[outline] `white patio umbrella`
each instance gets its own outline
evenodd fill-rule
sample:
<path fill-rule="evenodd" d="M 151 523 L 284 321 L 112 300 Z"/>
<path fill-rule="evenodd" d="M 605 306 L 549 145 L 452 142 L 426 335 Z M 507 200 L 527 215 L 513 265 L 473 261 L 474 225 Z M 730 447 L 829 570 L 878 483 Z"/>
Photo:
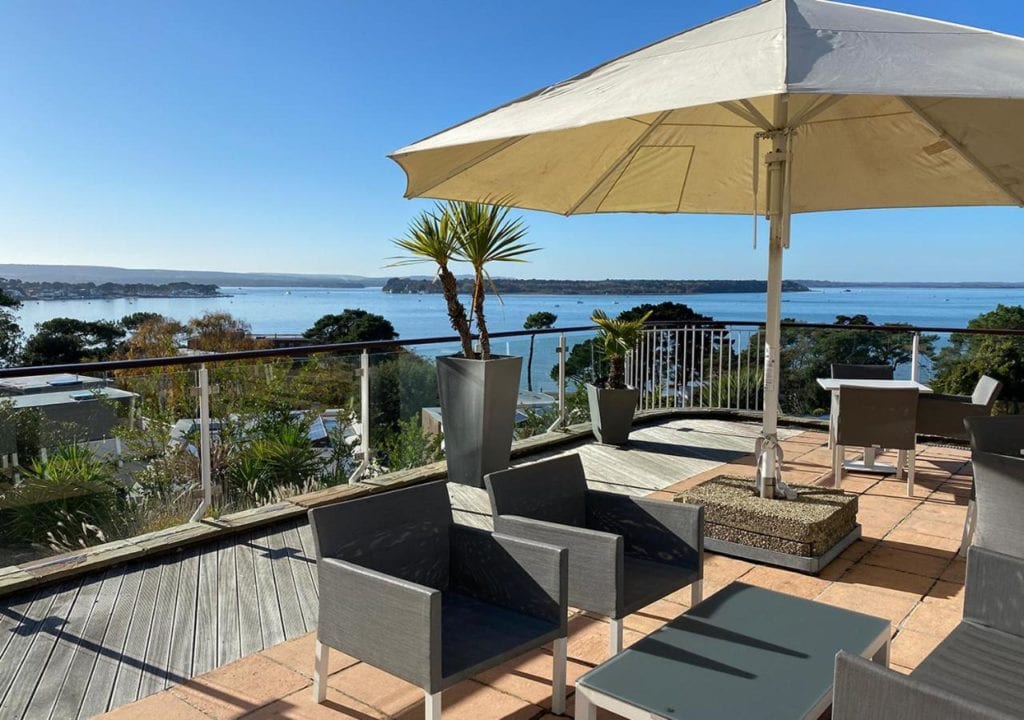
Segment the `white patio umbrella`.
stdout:
<path fill-rule="evenodd" d="M 499 199 L 515 206 L 566 214 L 619 212 L 761 214 L 770 218 L 763 424 L 759 462 L 762 496 L 778 493 L 777 441 L 780 305 L 783 249 L 788 247 L 790 213 L 871 208 L 1024 204 L 1024 38 L 909 15 L 823 0 L 769 0 L 668 38 L 519 99 L 401 149 L 391 156 L 407 174 L 406 196 L 479 201 Z"/>

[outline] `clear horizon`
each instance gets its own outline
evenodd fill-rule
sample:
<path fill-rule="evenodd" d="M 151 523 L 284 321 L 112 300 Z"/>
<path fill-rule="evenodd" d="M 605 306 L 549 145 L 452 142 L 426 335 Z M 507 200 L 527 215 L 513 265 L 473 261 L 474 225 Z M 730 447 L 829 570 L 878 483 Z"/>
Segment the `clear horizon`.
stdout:
<path fill-rule="evenodd" d="M 642 12 L 620 2 L 498 4 L 452 0 L 441 19 L 433 6 L 409 3 L 398 16 L 390 4 L 309 2 L 285 6 L 267 1 L 208 4 L 193 0 L 170 4 L 121 0 L 96 5 L 14 0 L 0 10 L 0 92 L 8 104 L 0 123 L 5 172 L 0 175 L 0 237 L 9 263 L 98 265 L 145 269 L 374 276 L 429 274 L 429 266 L 397 272 L 386 263 L 395 252 L 390 242 L 428 202 L 403 200 L 404 174 L 385 154 L 414 140 L 643 45 L 743 7 L 748 2 L 647 3 Z M 959 208 L 843 212 L 796 216 L 784 277 L 839 281 L 1012 282 L 1024 280 L 1024 218 L 1016 208 Z M 531 241 L 542 248 L 527 265 L 493 268 L 496 275 L 545 279 L 764 279 L 765 245 L 752 251 L 750 216 L 618 215 L 563 217 L 524 211 Z M 1024 19 L 1012 4 L 880 0 L 865 4 L 1023 35 Z"/>

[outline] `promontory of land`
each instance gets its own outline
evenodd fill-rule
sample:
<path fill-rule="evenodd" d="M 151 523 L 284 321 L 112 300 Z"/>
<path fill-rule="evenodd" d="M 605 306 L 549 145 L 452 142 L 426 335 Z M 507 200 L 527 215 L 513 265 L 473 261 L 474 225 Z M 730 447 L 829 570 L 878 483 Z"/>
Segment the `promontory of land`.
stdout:
<path fill-rule="evenodd" d="M 4 278 L 0 278 L 0 289 L 13 298 L 20 301 L 65 300 L 135 298 L 204 298 L 217 297 L 221 295 L 216 285 L 180 282 L 160 284 L 130 283 L 132 284 L 110 283 L 29 282 Z"/>
<path fill-rule="evenodd" d="M 494 288 L 500 293 L 521 294 L 572 295 L 676 295 L 726 293 L 766 293 L 766 282 L 762 280 L 643 280 L 621 279 L 591 280 L 529 280 L 509 278 L 494 278 Z M 391 278 L 384 284 L 383 291 L 389 293 L 420 294 L 441 292 L 440 284 L 429 279 L 403 278 Z M 805 292 L 809 290 L 805 285 L 792 281 L 783 281 L 782 292 Z M 460 279 L 459 292 L 472 292 L 472 279 Z"/>

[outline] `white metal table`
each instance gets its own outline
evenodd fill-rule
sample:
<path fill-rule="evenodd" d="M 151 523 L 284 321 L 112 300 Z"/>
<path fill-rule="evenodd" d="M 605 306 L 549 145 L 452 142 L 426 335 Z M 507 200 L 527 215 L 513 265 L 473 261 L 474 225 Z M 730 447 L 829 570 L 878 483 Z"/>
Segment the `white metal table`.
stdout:
<path fill-rule="evenodd" d="M 819 386 L 830 392 L 831 396 L 829 428 L 829 448 L 834 447 L 836 440 L 836 419 L 838 408 L 840 386 L 882 389 L 916 389 L 921 393 L 931 393 L 932 389 L 928 386 L 913 380 L 855 379 L 827 378 L 818 378 L 817 382 Z M 894 474 L 897 470 L 895 466 L 876 462 L 876 452 L 874 447 L 864 448 L 864 454 L 863 459 L 843 462 L 843 468 L 856 472 L 884 474 Z"/>

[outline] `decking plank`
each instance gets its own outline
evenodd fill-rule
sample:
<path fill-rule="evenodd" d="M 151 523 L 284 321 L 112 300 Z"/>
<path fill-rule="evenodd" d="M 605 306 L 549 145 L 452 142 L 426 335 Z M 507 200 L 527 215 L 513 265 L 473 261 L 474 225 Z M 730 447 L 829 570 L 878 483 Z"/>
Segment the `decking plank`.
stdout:
<path fill-rule="evenodd" d="M 107 710 L 112 696 L 119 668 L 122 662 L 132 663 L 134 659 L 124 653 L 128 633 L 146 566 L 142 564 L 135 564 L 127 568 L 121 568 L 122 581 L 110 613 L 110 620 L 106 628 L 102 641 L 102 646 L 92 671 L 85 696 L 82 701 L 80 716 L 87 718 Z"/>
<path fill-rule="evenodd" d="M 292 547 L 296 548 L 296 552 L 288 558 L 288 565 L 292 573 L 296 589 L 299 611 L 303 619 L 303 624 L 307 631 L 315 629 L 317 624 L 318 602 L 315 583 L 309 569 L 315 565 L 315 559 L 306 556 L 300 532 L 301 525 L 292 524 L 288 529 L 284 536 L 286 542 Z"/>
<path fill-rule="evenodd" d="M 312 529 L 307 520 L 296 528 L 302 545 L 303 555 L 308 561 L 307 565 L 315 591 L 318 596 L 318 579 L 316 567 L 316 553 L 315 542 L 312 533 Z"/>
<path fill-rule="evenodd" d="M 257 594 L 257 590 L 253 554 L 253 548 L 247 543 L 252 534 L 247 534 L 233 547 L 236 565 L 238 609 L 240 637 L 240 654 L 244 657 L 263 649 L 263 636 Z"/>
<path fill-rule="evenodd" d="M 217 667 L 218 645 L 218 607 L 219 603 L 218 588 L 218 572 L 219 548 L 218 544 L 212 544 L 201 549 L 198 554 L 198 579 L 196 595 L 195 631 L 192 660 L 192 674 L 197 675 L 205 673 Z"/>
<path fill-rule="evenodd" d="M 83 701 L 92 679 L 94 667 L 101 653 L 106 650 L 103 643 L 114 605 L 123 581 L 123 570 L 109 567 L 103 574 L 100 586 L 77 644 L 73 650 L 73 657 L 68 666 L 63 683 L 52 702 L 50 717 L 59 720 L 84 716 L 82 712 Z M 33 706 L 45 699 L 45 685 L 41 682 L 33 699 Z M 55 666 L 52 661 L 47 667 L 46 675 L 55 674 Z M 76 605 L 84 603 L 81 591 Z"/>
<path fill-rule="evenodd" d="M 155 622 L 159 622 L 160 618 L 155 615 L 157 596 L 164 563 L 158 561 L 151 561 L 144 566 L 138 592 L 129 623 L 121 660 L 114 683 L 109 705 L 114 708 L 140 698 L 139 689 L 142 675 L 151 669 L 148 662 L 147 649 L 150 632 Z"/>
<path fill-rule="evenodd" d="M 216 602 L 217 623 L 216 646 L 217 653 L 216 666 L 222 666 L 241 657 L 239 623 L 240 619 L 239 600 L 237 592 L 237 577 L 235 551 L 235 542 L 228 540 L 221 540 L 217 546 L 217 591 Z"/>
<path fill-rule="evenodd" d="M 306 627 L 299 604 L 298 593 L 291 567 L 293 554 L 302 551 L 290 543 L 286 537 L 287 527 L 268 530 L 265 538 L 274 562 L 270 563 L 275 583 L 285 639 L 291 639 L 306 633 Z"/>
<path fill-rule="evenodd" d="M 199 567 L 198 551 L 195 547 L 183 552 L 177 565 L 180 573 L 177 584 L 177 595 L 170 638 L 165 686 L 179 683 L 193 676 L 192 669 L 192 661 L 196 627 L 197 590 Z"/>
<path fill-rule="evenodd" d="M 0 716 L 7 717 L 4 700 L 25 657 L 29 652 L 37 634 L 48 617 L 53 606 L 60 593 L 62 585 L 38 590 L 27 608 L 20 612 L 14 609 L 20 605 L 12 605 L 5 609 L 4 615 L 17 623 L 11 630 L 3 655 L 0 655 Z"/>
<path fill-rule="evenodd" d="M 52 683 L 54 676 L 44 673 L 57 641 L 71 614 L 83 580 L 79 578 L 65 585 L 56 598 L 48 616 L 35 631 L 32 644 L 22 661 L 6 695 L 1 703 L 4 709 L 4 717 L 23 718 L 37 686 L 42 681 Z M 58 676 L 58 682 L 63 679 L 63 672 Z"/>
<path fill-rule="evenodd" d="M 271 550 L 267 541 L 267 531 L 260 531 L 252 535 L 250 542 L 253 549 L 256 589 L 262 634 L 262 647 L 269 647 L 284 641 L 285 637 L 281 610 L 272 565 Z"/>

